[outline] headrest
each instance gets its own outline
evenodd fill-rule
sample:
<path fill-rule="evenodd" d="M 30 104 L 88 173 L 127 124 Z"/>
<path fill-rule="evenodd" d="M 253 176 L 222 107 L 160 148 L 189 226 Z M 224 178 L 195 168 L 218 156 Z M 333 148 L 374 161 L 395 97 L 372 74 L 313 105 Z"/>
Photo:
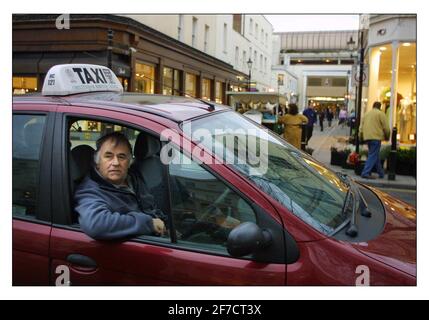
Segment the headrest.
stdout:
<path fill-rule="evenodd" d="M 152 156 L 156 154 L 160 151 L 161 147 L 161 145 L 160 140 L 144 132 L 141 132 L 138 136 L 135 144 L 134 151 L 134 155 L 137 160 L 143 160 Z"/>
<path fill-rule="evenodd" d="M 71 154 L 80 172 L 79 176 L 82 177 L 86 175 L 89 171 L 93 162 L 93 158 L 95 150 L 90 146 L 86 145 L 79 145 L 72 149 Z"/>
<path fill-rule="evenodd" d="M 37 123 L 29 123 L 25 125 L 23 133 L 24 137 L 24 140 L 27 147 L 36 147 L 40 146 L 42 137 L 44 124 L 43 123 L 39 123 L 35 122 Z"/>

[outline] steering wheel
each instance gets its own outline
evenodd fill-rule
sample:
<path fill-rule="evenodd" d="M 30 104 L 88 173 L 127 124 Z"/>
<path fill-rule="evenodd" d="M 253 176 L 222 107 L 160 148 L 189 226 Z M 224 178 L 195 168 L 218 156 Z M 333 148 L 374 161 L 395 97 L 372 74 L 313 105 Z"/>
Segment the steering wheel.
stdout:
<path fill-rule="evenodd" d="M 182 234 L 181 239 L 182 240 L 194 241 L 198 238 L 205 238 L 204 241 L 209 243 L 214 241 L 219 242 L 226 242 L 228 233 L 227 229 L 215 223 L 207 221 L 198 221 L 188 229 L 189 230 Z M 195 242 L 201 242 L 200 240 Z"/>

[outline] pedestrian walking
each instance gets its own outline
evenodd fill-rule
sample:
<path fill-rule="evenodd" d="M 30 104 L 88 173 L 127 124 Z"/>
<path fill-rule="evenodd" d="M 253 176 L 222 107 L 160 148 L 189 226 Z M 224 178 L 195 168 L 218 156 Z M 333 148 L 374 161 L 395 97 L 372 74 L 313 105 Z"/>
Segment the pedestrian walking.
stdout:
<path fill-rule="evenodd" d="M 381 140 L 388 140 L 390 135 L 390 129 L 388 125 L 386 115 L 380 110 L 381 104 L 380 102 L 374 102 L 372 110 L 364 115 L 359 131 L 360 138 L 368 144 L 368 158 L 365 163 L 361 176 L 367 179 L 374 179 L 371 175 L 372 170 L 375 166 L 380 179 L 384 177 L 384 172 L 380 162 L 380 156 Z"/>
<path fill-rule="evenodd" d="M 330 127 L 331 127 L 332 122 L 334 115 L 334 114 L 330 108 L 328 108 L 326 114 L 329 128 Z"/>
<path fill-rule="evenodd" d="M 287 114 L 279 119 L 279 123 L 284 125 L 284 136 L 285 140 L 300 150 L 301 145 L 302 125 L 308 123 L 307 117 L 301 114 L 298 114 L 298 108 L 296 104 L 290 104 L 289 107 L 288 114 Z"/>
<path fill-rule="evenodd" d="M 325 115 L 325 111 L 321 109 L 319 112 L 319 120 L 321 131 L 323 131 L 324 127 L 324 121 Z"/>
<path fill-rule="evenodd" d="M 305 110 L 304 109 L 303 115 L 307 117 L 308 121 L 307 125 L 306 126 L 306 142 L 308 143 L 312 136 L 314 124 L 317 122 L 317 115 L 313 108 L 314 108 L 310 102 L 308 106 Z"/>
<path fill-rule="evenodd" d="M 341 124 L 341 127 L 344 128 L 344 126 L 347 120 L 347 112 L 344 106 L 340 111 L 339 114 L 339 124 Z"/>

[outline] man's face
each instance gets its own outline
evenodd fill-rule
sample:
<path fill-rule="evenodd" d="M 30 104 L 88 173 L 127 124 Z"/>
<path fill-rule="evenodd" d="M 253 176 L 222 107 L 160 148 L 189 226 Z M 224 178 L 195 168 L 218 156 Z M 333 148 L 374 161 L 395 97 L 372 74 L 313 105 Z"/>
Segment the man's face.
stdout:
<path fill-rule="evenodd" d="M 124 183 L 126 179 L 130 162 L 131 156 L 128 147 L 124 144 L 120 143 L 115 145 L 115 144 L 112 140 L 108 140 L 103 143 L 100 149 L 99 154 L 99 159 L 98 164 L 96 164 L 97 169 L 104 179 L 115 185 L 120 185 Z"/>

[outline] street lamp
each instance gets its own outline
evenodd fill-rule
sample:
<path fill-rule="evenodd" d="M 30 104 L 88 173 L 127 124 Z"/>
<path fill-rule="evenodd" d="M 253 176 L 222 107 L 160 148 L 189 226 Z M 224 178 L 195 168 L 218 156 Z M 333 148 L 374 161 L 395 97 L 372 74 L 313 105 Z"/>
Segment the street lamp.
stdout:
<path fill-rule="evenodd" d="M 250 58 L 249 56 L 249 61 L 248 59 L 247 63 L 249 70 L 249 74 L 248 87 L 248 91 L 252 91 L 250 90 L 251 82 L 251 71 L 253 63 L 253 62 Z"/>

